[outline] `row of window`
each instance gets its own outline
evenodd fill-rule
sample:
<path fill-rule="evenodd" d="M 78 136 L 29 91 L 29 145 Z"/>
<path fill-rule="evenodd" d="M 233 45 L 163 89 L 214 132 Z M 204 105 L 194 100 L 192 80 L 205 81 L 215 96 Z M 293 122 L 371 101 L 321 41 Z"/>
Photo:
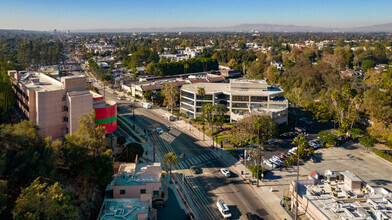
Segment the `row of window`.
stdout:
<path fill-rule="evenodd" d="M 158 190 L 154 190 L 153 193 L 153 197 L 159 197 L 159 192 Z M 120 194 L 122 195 L 126 194 L 126 190 L 125 189 L 121 189 L 123 190 L 120 190 Z M 146 189 L 140 189 L 140 194 L 146 194 Z"/>

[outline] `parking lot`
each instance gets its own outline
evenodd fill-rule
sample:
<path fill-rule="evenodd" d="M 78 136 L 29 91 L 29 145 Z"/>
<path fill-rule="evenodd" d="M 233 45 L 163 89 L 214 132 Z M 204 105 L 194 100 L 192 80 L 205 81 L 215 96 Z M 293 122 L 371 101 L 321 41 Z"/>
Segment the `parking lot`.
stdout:
<path fill-rule="evenodd" d="M 300 179 L 304 179 L 315 170 L 321 169 L 340 170 L 347 170 L 352 172 L 372 186 L 378 186 L 386 188 L 392 192 L 392 168 L 392 164 L 367 151 L 363 148 L 357 146 L 351 143 L 347 143 L 341 147 L 325 148 L 319 149 L 315 151 L 316 156 L 321 159 L 319 162 L 315 163 L 311 161 L 300 162 Z M 279 168 L 272 171 L 266 175 L 266 185 L 273 188 L 275 193 L 282 199 L 284 191 L 288 191 L 290 182 L 296 179 L 296 165 L 288 168 Z"/>

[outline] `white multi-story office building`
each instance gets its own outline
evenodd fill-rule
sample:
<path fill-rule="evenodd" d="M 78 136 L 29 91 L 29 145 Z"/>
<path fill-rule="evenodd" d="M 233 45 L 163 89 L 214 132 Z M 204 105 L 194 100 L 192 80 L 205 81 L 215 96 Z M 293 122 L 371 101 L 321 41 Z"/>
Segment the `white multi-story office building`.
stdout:
<path fill-rule="evenodd" d="M 243 117 L 252 113 L 258 113 L 267 115 L 273 118 L 279 124 L 288 123 L 288 101 L 284 96 L 284 91 L 280 88 L 269 85 L 263 80 L 253 80 L 233 79 L 228 83 L 199 83 L 183 85 L 181 89 L 181 95 L 180 99 L 181 107 L 181 112 L 192 118 L 197 118 L 201 113 L 201 108 L 203 104 L 210 103 L 214 105 L 219 104 L 224 104 L 228 109 L 228 115 L 230 115 L 230 122 L 240 121 Z M 204 88 L 205 92 L 205 96 L 200 96 L 198 93 L 199 88 Z"/>

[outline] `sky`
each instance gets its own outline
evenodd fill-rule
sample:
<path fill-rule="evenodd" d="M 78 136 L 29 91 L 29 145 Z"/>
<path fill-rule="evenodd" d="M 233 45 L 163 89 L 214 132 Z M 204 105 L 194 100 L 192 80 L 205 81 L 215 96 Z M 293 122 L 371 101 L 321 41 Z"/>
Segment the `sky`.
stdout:
<path fill-rule="evenodd" d="M 6 1 L 0 0 L 0 29 L 16 29 L 49 31 L 54 29 L 61 30 L 85 30 L 103 28 L 109 29 L 130 28 L 173 27 L 217 27 L 244 24 L 256 24 L 307 25 L 318 27 L 354 27 L 381 24 L 392 23 L 392 15 L 390 11 L 392 7 L 392 0 L 269 0 L 104 0 L 13 0 Z"/>

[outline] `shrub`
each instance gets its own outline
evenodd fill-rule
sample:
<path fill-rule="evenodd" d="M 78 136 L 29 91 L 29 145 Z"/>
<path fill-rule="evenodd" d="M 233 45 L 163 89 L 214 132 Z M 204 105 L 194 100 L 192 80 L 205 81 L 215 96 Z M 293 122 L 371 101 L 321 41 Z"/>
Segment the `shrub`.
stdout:
<path fill-rule="evenodd" d="M 368 136 L 363 136 L 365 137 L 360 137 L 359 140 L 360 144 L 363 145 L 368 149 L 371 147 L 374 147 L 375 144 L 373 139 L 372 138 Z"/>
<path fill-rule="evenodd" d="M 257 169 L 259 173 L 258 172 L 258 176 L 259 174 L 258 179 L 261 179 L 261 173 L 263 173 L 264 177 L 267 172 L 267 170 L 263 168 L 259 165 L 256 166 L 248 166 L 248 169 L 252 172 L 253 176 L 257 177 Z"/>
<path fill-rule="evenodd" d="M 374 153 L 380 157 L 392 163 L 392 155 L 389 154 L 385 152 L 379 150 L 375 150 Z"/>

